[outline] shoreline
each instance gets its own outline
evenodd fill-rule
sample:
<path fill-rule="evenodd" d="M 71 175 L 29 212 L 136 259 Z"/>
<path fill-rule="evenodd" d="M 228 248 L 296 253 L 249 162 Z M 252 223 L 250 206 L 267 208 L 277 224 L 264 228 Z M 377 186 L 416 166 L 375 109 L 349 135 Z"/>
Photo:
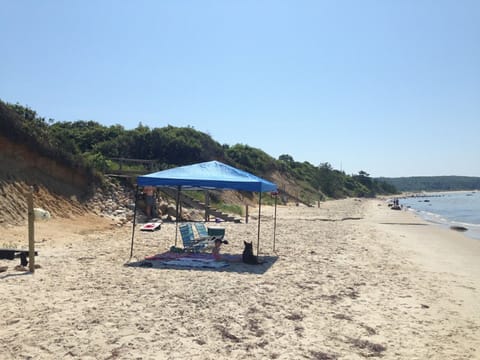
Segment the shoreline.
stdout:
<path fill-rule="evenodd" d="M 401 245 L 412 251 L 420 253 L 418 262 L 423 265 L 435 263 L 439 266 L 440 258 L 432 262 L 429 257 L 441 255 L 443 259 L 441 262 L 449 263 L 448 258 L 459 256 L 477 257 L 480 256 L 480 241 L 474 238 L 468 237 L 466 232 L 461 232 L 453 230 L 445 226 L 425 219 L 415 211 L 404 210 L 406 211 L 391 211 L 392 214 L 377 214 L 375 220 L 377 227 L 394 235 Z M 480 277 L 480 266 L 475 266 L 458 264 L 457 268 L 463 268 L 474 271 L 474 276 Z M 442 271 L 438 266 L 430 270 Z M 388 217 L 389 223 L 383 221 Z M 394 225 L 387 229 L 386 226 L 388 225 Z"/>
<path fill-rule="evenodd" d="M 414 205 L 407 199 L 414 199 L 419 196 L 407 196 L 400 199 L 403 199 L 403 203 L 401 202 L 402 207 L 406 207 L 406 209 L 428 222 L 444 228 L 449 228 L 453 230 L 456 227 L 463 230 L 460 231 L 467 237 L 480 241 L 480 223 L 478 218 L 476 222 L 454 220 L 448 217 L 452 215 L 446 215 L 442 214 L 442 211 L 438 212 L 434 211 L 440 209 L 434 209 L 434 210 L 422 208 L 422 206 Z M 464 190 L 460 191 L 448 191 L 425 193 L 421 197 L 436 197 L 434 196 L 442 197 L 452 195 L 471 195 L 473 191 Z"/>
<path fill-rule="evenodd" d="M 455 231 L 472 240 L 480 241 L 480 224 L 449 220 L 445 219 L 445 222 L 439 222 L 429 219 L 427 215 L 440 216 L 435 213 L 428 213 L 423 217 L 418 210 L 412 209 L 407 209 L 407 211 L 412 213 L 416 216 L 420 218 L 428 223 L 441 228 L 452 231 Z M 453 227 L 459 227 L 460 230 L 457 230 Z"/>
<path fill-rule="evenodd" d="M 12 270 L 16 262 L 0 260 L 0 265 L 8 265 L 10 269 L 0 275 L 0 304 L 4 317 L 0 322 L 0 345 L 5 359 L 24 357 L 47 359 L 66 357 L 93 359 L 100 358 L 138 358 L 245 359 L 250 358 L 283 359 L 301 358 L 356 359 L 379 356 L 385 359 L 475 359 L 480 357 L 480 281 L 480 243 L 452 230 L 443 229 L 427 223 L 410 212 L 390 210 L 385 201 L 377 199 L 348 199 L 324 202 L 319 208 L 278 206 L 277 213 L 276 251 L 272 252 L 273 207 L 262 207 L 261 240 L 260 253 L 267 263 L 257 266 L 237 263 L 220 270 L 125 267 L 130 252 L 131 226 L 117 228 L 104 219 L 96 221 L 92 217 L 67 220 L 57 219 L 36 224 L 37 263 L 42 266 L 33 275 Z M 168 249 L 174 242 L 175 224 L 164 223 L 160 231 L 149 233 L 137 232 L 133 262 Z M 223 223 L 229 243 L 223 247 L 225 253 L 241 254 L 244 241 L 256 241 L 258 223 L 253 217 L 248 224 Z M 19 240 L 25 236 L 25 228 L 13 227 L 4 230 L 6 237 Z"/>
<path fill-rule="evenodd" d="M 376 226 L 392 236 L 392 246 L 396 245 L 404 251 L 406 255 L 424 270 L 438 276 L 440 281 L 446 281 L 452 284 L 448 289 L 448 297 L 439 300 L 439 302 L 450 302 L 458 305 L 454 312 L 462 313 L 465 318 L 470 317 L 475 321 L 478 327 L 480 323 L 480 304 L 478 300 L 480 285 L 480 241 L 466 235 L 466 233 L 453 230 L 440 224 L 434 223 L 425 219 L 415 211 L 391 211 L 395 214 L 387 215 L 390 221 L 394 220 L 397 223 L 386 230 L 381 218 L 387 214 L 382 214 L 376 218 Z M 480 347 L 476 346 L 476 358 L 480 356 Z"/>

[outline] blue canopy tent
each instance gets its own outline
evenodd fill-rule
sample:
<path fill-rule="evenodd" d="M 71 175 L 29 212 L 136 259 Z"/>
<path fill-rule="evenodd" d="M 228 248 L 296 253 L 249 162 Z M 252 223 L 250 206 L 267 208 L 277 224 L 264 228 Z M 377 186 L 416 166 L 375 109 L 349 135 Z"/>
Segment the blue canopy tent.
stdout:
<path fill-rule="evenodd" d="M 178 229 L 178 215 L 179 195 L 181 190 L 219 189 L 238 190 L 244 191 L 259 192 L 259 211 L 258 226 L 257 255 L 259 250 L 260 230 L 261 198 L 263 192 L 277 192 L 277 186 L 273 183 L 244 171 L 217 161 L 210 161 L 201 163 L 169 169 L 137 177 L 137 192 L 139 186 L 171 187 L 177 189 L 177 209 L 176 224 Z M 133 248 L 136 214 L 136 200 L 135 204 L 131 248 L 131 258 L 133 254 Z"/>

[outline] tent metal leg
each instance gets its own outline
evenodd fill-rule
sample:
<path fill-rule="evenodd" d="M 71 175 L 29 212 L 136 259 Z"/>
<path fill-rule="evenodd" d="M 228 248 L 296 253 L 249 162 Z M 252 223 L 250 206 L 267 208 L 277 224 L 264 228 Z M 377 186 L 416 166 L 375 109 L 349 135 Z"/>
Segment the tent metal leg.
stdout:
<path fill-rule="evenodd" d="M 181 188 L 179 185 L 177 189 L 176 207 L 176 223 L 175 240 L 175 247 L 177 246 L 178 230 L 178 222 L 179 212 L 180 194 Z"/>
<path fill-rule="evenodd" d="M 257 256 L 259 255 L 259 251 L 260 237 L 260 233 L 261 215 L 261 208 L 262 192 L 260 192 L 259 195 L 259 206 L 258 223 L 258 227 L 257 244 Z"/>
<path fill-rule="evenodd" d="M 210 208 L 210 199 L 209 192 L 208 190 L 204 190 L 205 201 L 205 209 L 204 220 L 205 222 L 209 222 L 210 218 L 210 212 L 209 214 Z"/>
<path fill-rule="evenodd" d="M 133 222 L 132 231 L 131 248 L 130 259 L 132 258 L 133 254 L 134 238 L 136 221 L 137 205 L 138 189 L 138 185 L 137 185 L 135 190 L 134 201 L 134 209 Z"/>
<path fill-rule="evenodd" d="M 278 195 L 275 195 L 275 200 L 274 221 L 273 238 L 273 252 L 275 252 L 275 248 L 276 232 L 276 227 L 277 209 L 277 203 Z"/>

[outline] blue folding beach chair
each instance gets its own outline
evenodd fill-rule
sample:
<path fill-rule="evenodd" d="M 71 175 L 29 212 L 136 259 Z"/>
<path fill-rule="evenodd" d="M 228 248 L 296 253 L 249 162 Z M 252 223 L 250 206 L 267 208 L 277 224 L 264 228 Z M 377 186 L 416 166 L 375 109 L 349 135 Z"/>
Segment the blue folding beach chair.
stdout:
<path fill-rule="evenodd" d="M 183 246 L 185 251 L 190 252 L 200 252 L 206 250 L 209 246 L 209 237 L 205 238 L 195 238 L 195 233 L 194 235 L 193 229 L 190 223 L 180 224 L 179 228 L 182 240 Z"/>
<path fill-rule="evenodd" d="M 193 223 L 200 238 L 208 238 L 212 241 L 216 238 L 223 239 L 225 234 L 225 229 L 223 228 L 212 227 L 207 228 L 204 223 L 200 222 Z"/>
<path fill-rule="evenodd" d="M 200 238 L 207 238 L 211 236 L 208 233 L 207 227 L 206 227 L 204 223 L 199 222 L 195 222 L 194 225 L 198 234 Z"/>

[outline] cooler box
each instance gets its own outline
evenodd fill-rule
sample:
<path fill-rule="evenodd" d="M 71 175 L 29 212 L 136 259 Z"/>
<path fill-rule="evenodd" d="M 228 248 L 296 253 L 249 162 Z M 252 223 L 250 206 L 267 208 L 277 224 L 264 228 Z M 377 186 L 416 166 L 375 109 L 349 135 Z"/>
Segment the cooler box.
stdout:
<path fill-rule="evenodd" d="M 210 236 L 221 237 L 223 238 L 225 234 L 225 229 L 223 228 L 212 227 L 208 227 L 208 235 Z"/>

